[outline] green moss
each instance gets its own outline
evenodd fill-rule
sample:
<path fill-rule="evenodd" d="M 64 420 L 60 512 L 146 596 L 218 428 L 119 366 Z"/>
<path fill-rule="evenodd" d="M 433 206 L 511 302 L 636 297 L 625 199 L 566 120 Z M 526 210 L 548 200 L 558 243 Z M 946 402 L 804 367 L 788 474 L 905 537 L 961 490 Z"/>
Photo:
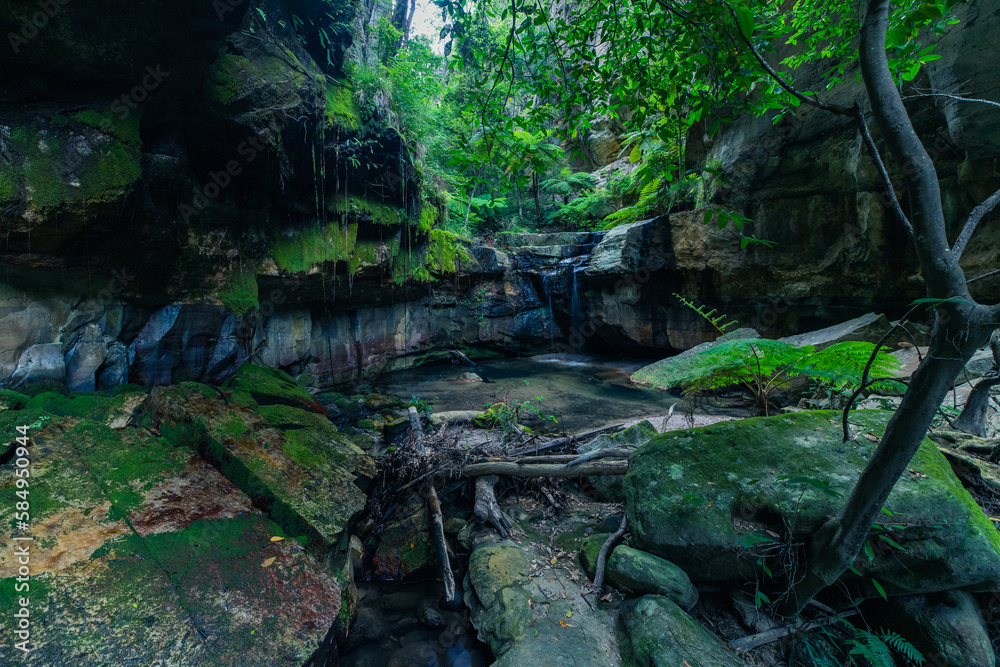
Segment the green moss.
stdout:
<path fill-rule="evenodd" d="M 325 415 L 325 409 L 312 397 L 307 388 L 283 371 L 244 363 L 240 368 L 223 386 L 232 391 L 233 401 L 240 404 L 255 408 L 262 406 L 282 405 L 311 410 Z"/>
<path fill-rule="evenodd" d="M 401 208 L 382 202 L 374 201 L 361 197 L 351 195 L 347 197 L 339 197 L 332 200 L 328 206 L 329 210 L 344 216 L 345 220 L 369 222 L 373 224 L 390 225 L 401 224 L 405 218 L 405 213 Z"/>
<path fill-rule="evenodd" d="M 284 235 L 272 241 L 270 252 L 280 270 L 293 273 L 304 272 L 329 262 L 348 261 L 351 257 L 351 253 L 357 238 L 357 224 L 342 225 L 331 223 L 324 225 L 318 224 L 308 227 L 291 236 Z"/>
<path fill-rule="evenodd" d="M 235 100 L 240 93 L 242 88 L 240 78 L 243 73 L 256 70 L 250 60 L 243 56 L 231 54 L 223 54 L 213 63 L 209 70 L 209 78 L 208 89 L 210 98 L 219 103 L 227 104 Z"/>
<path fill-rule="evenodd" d="M 113 410 L 123 405 L 129 392 L 119 392 L 113 393 L 109 391 L 80 394 L 64 394 L 53 392 L 42 393 L 30 399 L 25 405 L 26 409 L 50 415 L 79 417 L 91 420 L 95 422 L 105 422 Z"/>
<path fill-rule="evenodd" d="M 431 229 L 429 233 L 429 240 L 428 249 L 424 259 L 424 265 L 430 273 L 439 275 L 458 272 L 463 267 L 467 270 L 475 265 L 475 261 L 468 249 L 462 244 L 458 236 L 451 232 L 439 229 Z"/>
<path fill-rule="evenodd" d="M 109 133 L 123 142 L 137 146 L 141 144 L 140 131 L 140 120 L 141 114 L 137 112 L 130 113 L 123 119 L 119 119 L 110 110 L 101 110 L 88 109 L 72 115 L 73 121 L 98 128 L 104 132 Z"/>
<path fill-rule="evenodd" d="M 292 88 L 299 88 L 305 83 L 305 76 L 280 58 L 268 55 L 261 56 L 259 60 L 253 61 L 239 55 L 224 53 L 218 57 L 209 70 L 207 85 L 209 98 L 222 104 L 229 104 L 239 99 L 253 89 L 264 87 L 274 89 L 286 86 L 290 83 Z"/>
<path fill-rule="evenodd" d="M 141 503 L 147 490 L 165 477 L 165 472 L 185 470 L 190 453 L 187 448 L 176 448 L 166 438 L 150 437 L 140 432 L 123 434 L 103 425 L 84 421 L 71 428 L 66 434 L 81 457 L 83 465 L 97 480 L 113 507 L 108 519 L 125 517 Z"/>
<path fill-rule="evenodd" d="M 425 200 L 422 207 L 420 219 L 418 225 L 418 229 L 423 232 L 430 232 L 438 218 L 438 209 Z"/>
<path fill-rule="evenodd" d="M 328 126 L 338 126 L 347 130 L 356 131 L 361 128 L 360 115 L 360 110 L 350 87 L 341 82 L 327 80 L 325 95 L 326 102 L 325 117 Z"/>
<path fill-rule="evenodd" d="M 216 425 L 211 432 L 212 436 L 221 441 L 225 441 L 226 438 L 238 439 L 244 436 L 249 429 L 249 425 L 239 415 L 233 414 L 227 419 Z"/>
<path fill-rule="evenodd" d="M 256 271 L 246 270 L 237 270 L 229 273 L 227 282 L 218 292 L 217 297 L 233 314 L 239 317 L 250 311 L 260 308 Z"/>

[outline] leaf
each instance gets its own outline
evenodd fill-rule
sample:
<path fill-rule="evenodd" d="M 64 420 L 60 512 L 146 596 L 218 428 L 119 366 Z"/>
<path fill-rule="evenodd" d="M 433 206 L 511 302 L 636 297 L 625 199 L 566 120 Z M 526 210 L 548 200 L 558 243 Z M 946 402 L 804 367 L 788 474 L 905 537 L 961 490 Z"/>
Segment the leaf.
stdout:
<path fill-rule="evenodd" d="M 576 626 L 566 623 L 564 620 L 560 619 L 559 622 L 560 626 L 564 628 L 572 627 L 576 627 Z"/>
<path fill-rule="evenodd" d="M 285 538 L 281 536 L 275 536 L 270 539 L 271 542 L 278 542 L 284 540 Z"/>
<path fill-rule="evenodd" d="M 880 583 L 876 579 L 871 579 L 872 584 L 880 595 L 887 601 L 887 595 L 884 589 Z"/>
<path fill-rule="evenodd" d="M 276 561 L 276 557 L 270 557 L 262 562 L 261 567 L 266 568 L 270 566 Z"/>
<path fill-rule="evenodd" d="M 256 8 L 257 13 L 259 14 L 262 20 L 266 21 L 266 15 L 262 8 Z"/>
<path fill-rule="evenodd" d="M 740 32 L 744 38 L 749 40 L 753 33 L 754 29 L 754 18 L 753 11 L 748 7 L 744 5 L 740 5 L 735 9 L 738 25 Z"/>

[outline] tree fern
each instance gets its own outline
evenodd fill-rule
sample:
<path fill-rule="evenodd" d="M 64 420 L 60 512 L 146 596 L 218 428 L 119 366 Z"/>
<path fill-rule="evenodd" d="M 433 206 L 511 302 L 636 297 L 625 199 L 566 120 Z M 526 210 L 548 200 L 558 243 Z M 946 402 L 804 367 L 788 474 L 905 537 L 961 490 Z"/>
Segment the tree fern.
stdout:
<path fill-rule="evenodd" d="M 718 310 L 714 309 L 706 311 L 704 305 L 698 306 L 691 301 L 678 294 L 674 293 L 674 295 L 681 303 L 692 310 L 706 320 L 718 331 L 720 335 L 725 336 L 725 330 L 737 324 L 737 320 L 731 320 L 727 321 L 727 316 L 723 314 L 713 317 Z"/>

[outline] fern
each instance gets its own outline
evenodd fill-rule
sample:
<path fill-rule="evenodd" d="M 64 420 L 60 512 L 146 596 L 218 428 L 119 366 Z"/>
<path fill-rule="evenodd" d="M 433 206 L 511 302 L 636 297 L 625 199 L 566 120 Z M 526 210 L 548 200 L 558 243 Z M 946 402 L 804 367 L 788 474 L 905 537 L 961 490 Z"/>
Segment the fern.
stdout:
<path fill-rule="evenodd" d="M 868 631 L 854 627 L 855 638 L 844 643 L 851 647 L 849 654 L 863 657 L 872 667 L 896 667 L 890 647 L 883 642 L 880 637 Z"/>
<path fill-rule="evenodd" d="M 712 317 L 715 313 L 716 309 L 705 311 L 705 306 L 696 306 L 693 302 L 686 299 L 677 293 L 672 294 L 684 305 L 708 321 L 721 335 L 725 336 L 726 329 L 737 324 L 737 320 L 731 320 L 726 322 L 727 316 L 723 315 Z"/>
<path fill-rule="evenodd" d="M 880 636 L 881 640 L 900 654 L 910 663 L 919 666 L 923 664 L 925 660 L 922 653 L 907 640 L 897 633 L 889 631 L 883 629 Z"/>

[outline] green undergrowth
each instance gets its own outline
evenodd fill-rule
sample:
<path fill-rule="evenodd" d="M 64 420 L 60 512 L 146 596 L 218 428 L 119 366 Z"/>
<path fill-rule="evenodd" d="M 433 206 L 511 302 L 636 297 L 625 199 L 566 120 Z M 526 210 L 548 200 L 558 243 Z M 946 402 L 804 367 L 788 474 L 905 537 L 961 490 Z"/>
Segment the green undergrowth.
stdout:
<path fill-rule="evenodd" d="M 218 291 L 218 298 L 235 316 L 240 317 L 252 310 L 260 308 L 256 271 L 245 269 L 241 269 L 230 272 L 227 277 L 228 279 L 224 286 Z"/>

